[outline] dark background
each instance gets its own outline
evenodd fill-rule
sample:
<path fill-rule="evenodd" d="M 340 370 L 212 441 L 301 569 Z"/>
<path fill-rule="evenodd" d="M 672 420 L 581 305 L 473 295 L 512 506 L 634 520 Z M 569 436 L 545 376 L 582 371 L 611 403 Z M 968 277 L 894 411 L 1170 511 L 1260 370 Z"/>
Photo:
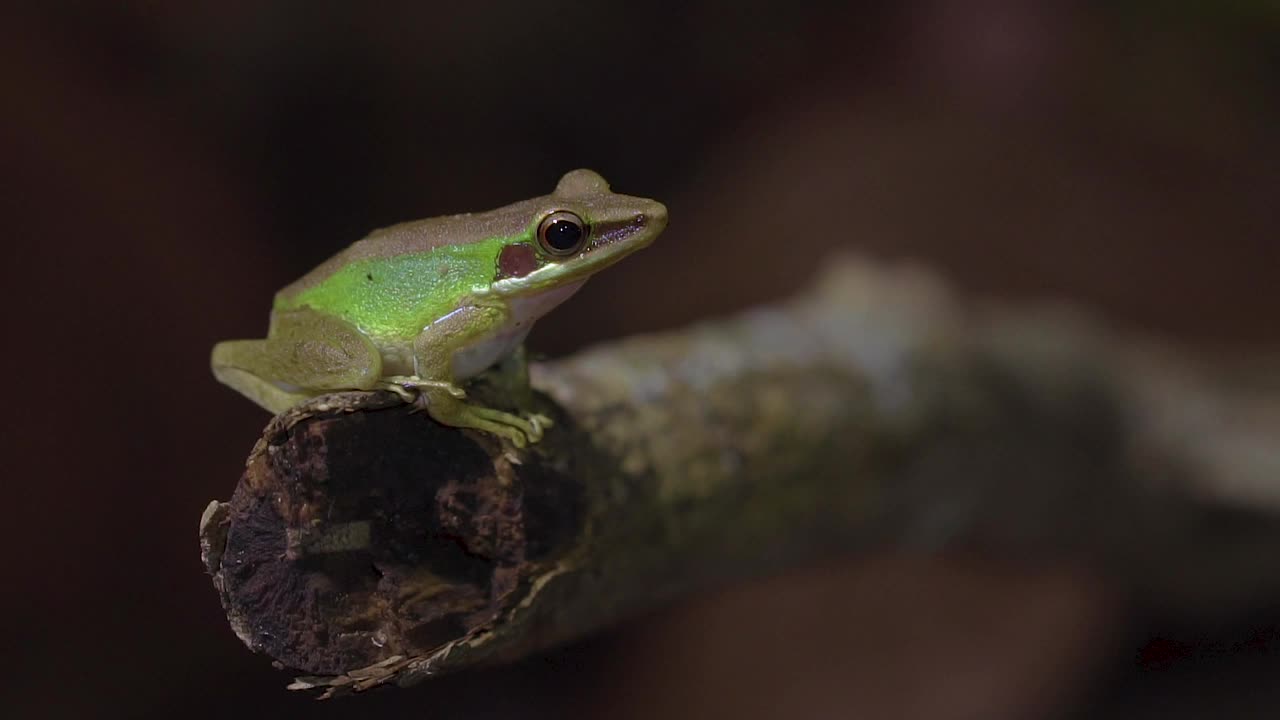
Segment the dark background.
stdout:
<path fill-rule="evenodd" d="M 265 415 L 209 376 L 206 353 L 216 340 L 262 334 L 272 292 L 371 228 L 402 220 L 491 207 L 549 191 L 564 170 L 592 166 L 622 191 L 666 201 L 672 224 L 657 245 L 611 270 L 538 326 L 531 345 L 552 355 L 627 333 L 665 329 L 778 297 L 803 285 L 834 246 L 929 263 L 962 289 L 1015 301 L 1072 299 L 1116 325 L 1185 345 L 1241 350 L 1278 345 L 1280 12 L 1274 2 L 1009 0 L 819 3 L 744 0 L 734 3 L 401 3 L 384 6 L 307 2 L 57 4 L 58 9 L 5 11 L 0 19 L 0 123 L 6 335 L 4 648 L 6 717 L 613 717 L 1271 717 L 1279 704 L 1276 614 L 1188 625 L 1145 613 L 1084 566 L 1011 566 L 956 550 L 861 557 L 705 595 L 579 644 L 507 668 L 450 677 L 411 690 L 319 705 L 282 689 L 288 679 L 232 635 L 197 558 L 196 520 L 207 501 L 228 498 Z"/>

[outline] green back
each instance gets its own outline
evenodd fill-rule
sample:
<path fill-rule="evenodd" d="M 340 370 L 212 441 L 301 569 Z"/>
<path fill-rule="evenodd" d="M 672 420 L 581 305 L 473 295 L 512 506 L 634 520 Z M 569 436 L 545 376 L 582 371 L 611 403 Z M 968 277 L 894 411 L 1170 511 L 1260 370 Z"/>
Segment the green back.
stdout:
<path fill-rule="evenodd" d="M 464 296 L 487 291 L 494 278 L 497 259 L 502 248 L 511 241 L 507 238 L 492 238 L 467 244 L 444 245 L 421 252 L 392 257 L 373 257 L 352 261 L 313 285 L 297 292 L 277 294 L 274 306 L 279 311 L 305 306 L 343 318 L 371 336 L 410 339 L 435 320 L 455 310 Z"/>

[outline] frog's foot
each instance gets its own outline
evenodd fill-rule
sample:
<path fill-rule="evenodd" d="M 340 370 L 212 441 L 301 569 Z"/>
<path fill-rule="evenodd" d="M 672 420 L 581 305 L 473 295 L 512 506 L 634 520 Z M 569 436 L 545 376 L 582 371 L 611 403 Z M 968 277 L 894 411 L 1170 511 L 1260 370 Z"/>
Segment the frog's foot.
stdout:
<path fill-rule="evenodd" d="M 537 413 L 524 416 L 500 410 L 461 402 L 445 389 L 425 387 L 421 388 L 415 403 L 416 407 L 425 411 L 435 420 L 445 425 L 482 430 L 509 439 L 518 449 L 537 442 L 543 437 L 545 429 L 554 423 L 550 418 Z"/>
<path fill-rule="evenodd" d="M 444 391 L 455 398 L 461 399 L 466 397 L 466 391 L 452 383 L 445 381 L 430 380 L 415 376 L 398 376 L 389 376 L 380 381 L 379 387 L 394 392 L 407 402 L 414 402 L 420 395 L 420 391 L 426 388 L 431 388 Z"/>

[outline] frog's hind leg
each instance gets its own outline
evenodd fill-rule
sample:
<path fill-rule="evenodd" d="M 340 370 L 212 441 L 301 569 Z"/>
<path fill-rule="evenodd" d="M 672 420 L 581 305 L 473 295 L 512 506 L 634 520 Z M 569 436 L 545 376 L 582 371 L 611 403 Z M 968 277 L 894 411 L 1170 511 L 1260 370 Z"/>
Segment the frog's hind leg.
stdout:
<path fill-rule="evenodd" d="M 247 369 L 258 365 L 261 359 L 270 355 L 271 351 L 267 340 L 238 340 L 219 343 L 215 346 L 212 359 L 213 372 L 216 378 L 270 412 L 277 414 L 308 399 L 310 395 L 305 392 L 291 392 Z"/>
<path fill-rule="evenodd" d="M 354 326 L 341 319 L 304 308 L 274 314 L 268 338 L 257 340 L 239 340 L 220 343 L 214 347 L 211 363 L 215 377 L 273 413 L 279 413 L 311 397 L 331 391 L 373 389 L 381 373 L 381 355 L 372 342 Z"/>

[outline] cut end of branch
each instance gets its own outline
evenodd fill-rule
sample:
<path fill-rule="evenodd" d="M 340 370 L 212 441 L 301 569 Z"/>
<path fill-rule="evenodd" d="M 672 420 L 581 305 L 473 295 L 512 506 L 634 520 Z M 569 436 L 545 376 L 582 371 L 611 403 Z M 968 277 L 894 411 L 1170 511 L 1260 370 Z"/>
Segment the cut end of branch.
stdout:
<path fill-rule="evenodd" d="M 295 689 L 361 687 L 391 680 L 399 668 L 437 653 L 451 643 L 480 634 L 519 603 L 536 580 L 582 529 L 584 501 L 580 484 L 542 462 L 545 450 L 515 452 L 489 436 L 443 427 L 401 403 L 384 394 L 344 393 L 319 398 L 274 418 L 251 455 L 243 478 L 229 503 L 211 503 L 201 522 L 202 554 L 235 631 L 250 648 L 313 677 L 300 678 Z"/>

